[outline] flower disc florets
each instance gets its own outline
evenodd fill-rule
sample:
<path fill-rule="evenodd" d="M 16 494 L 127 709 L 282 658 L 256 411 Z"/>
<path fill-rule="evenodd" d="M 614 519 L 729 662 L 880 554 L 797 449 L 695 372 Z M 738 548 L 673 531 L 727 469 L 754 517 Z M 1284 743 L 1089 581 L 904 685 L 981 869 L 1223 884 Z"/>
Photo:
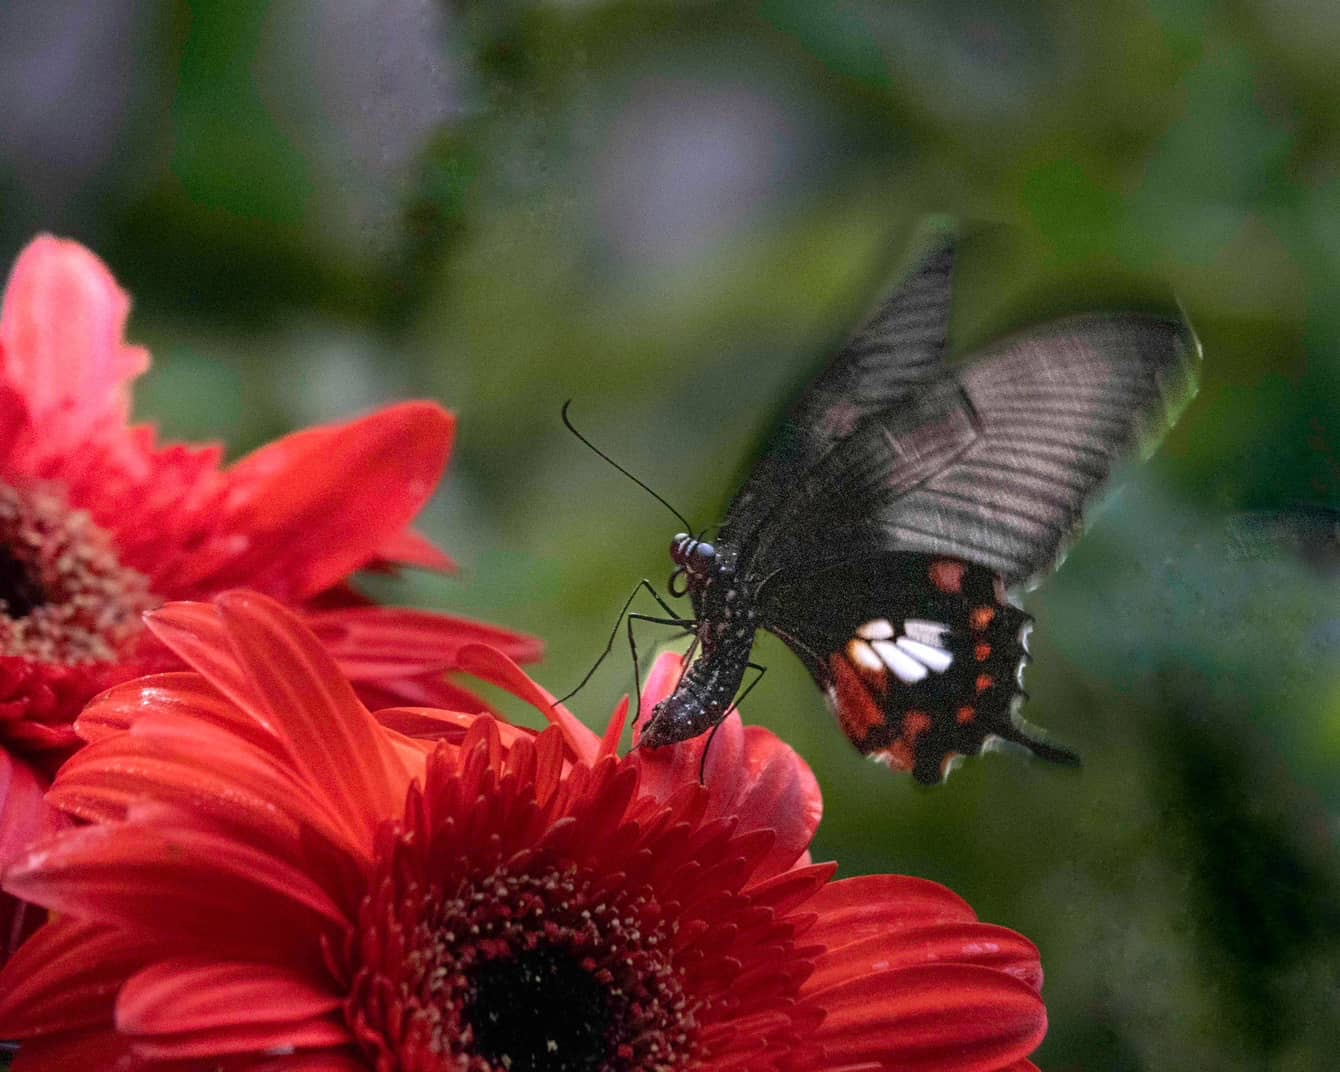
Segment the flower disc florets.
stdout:
<path fill-rule="evenodd" d="M 534 873 L 534 860 L 458 882 L 454 895 L 446 896 L 435 886 L 418 898 L 396 893 L 412 952 L 403 962 L 381 965 L 391 973 L 399 973 L 403 1008 L 408 1015 L 407 1049 L 434 1055 L 439 1067 L 478 1072 L 504 1067 L 515 1072 L 598 1072 L 603 1069 L 672 1072 L 691 1052 L 692 1016 L 670 957 L 673 929 L 648 891 L 601 891 L 598 876 L 573 864 Z"/>
<path fill-rule="evenodd" d="M 740 887 L 770 838 L 731 836 L 731 823 L 706 824 L 709 838 L 735 867 L 702 869 L 692 853 L 689 821 L 698 792 L 685 793 L 678 806 L 633 799 L 634 772 L 610 759 L 594 770 L 573 770 L 556 800 L 543 804 L 533 783 L 467 761 L 464 770 L 433 764 L 425 796 L 413 798 L 409 818 L 382 831 L 372 883 L 348 957 L 355 980 L 346 1015 L 375 1067 L 433 1072 L 661 1072 L 701 1067 L 704 1028 L 730 1006 L 762 1004 L 780 1028 L 812 1012 L 794 1003 L 795 990 L 812 969 L 807 952 L 795 949 L 793 925 L 776 923 Z M 732 984 L 763 947 L 771 953 L 772 981 L 734 994 Z M 607 835 L 593 841 L 572 835 L 599 814 Z M 513 757 L 529 768 L 533 748 L 526 741 L 513 746 Z"/>
<path fill-rule="evenodd" d="M 72 666 L 118 658 L 124 645 L 142 632 L 140 615 L 161 602 L 152 595 L 147 577 L 120 563 L 111 537 L 83 510 L 72 510 L 57 491 L 39 487 L 23 490 L 0 483 L 0 655 L 25 658 L 46 663 Z"/>

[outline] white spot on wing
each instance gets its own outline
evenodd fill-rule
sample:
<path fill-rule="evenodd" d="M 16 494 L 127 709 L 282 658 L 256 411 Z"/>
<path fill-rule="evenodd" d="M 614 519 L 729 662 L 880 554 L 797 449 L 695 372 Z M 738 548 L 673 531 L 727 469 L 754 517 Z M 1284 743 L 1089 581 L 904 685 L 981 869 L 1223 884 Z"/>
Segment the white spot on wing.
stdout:
<path fill-rule="evenodd" d="M 903 624 L 903 630 L 908 638 L 917 642 L 937 647 L 943 647 L 943 635 L 949 631 L 949 627 L 945 624 L 923 619 L 907 619 Z"/>
<path fill-rule="evenodd" d="M 896 642 L 897 646 L 934 672 L 942 673 L 953 663 L 953 656 L 943 648 L 935 647 L 913 640 L 907 637 L 900 637 Z"/>
<path fill-rule="evenodd" d="M 856 630 L 857 635 L 867 640 L 891 639 L 894 635 L 894 629 L 889 619 L 875 619 L 865 623 Z"/>
<path fill-rule="evenodd" d="M 870 645 L 861 640 L 853 639 L 847 646 L 847 653 L 850 658 L 860 669 L 876 673 L 883 673 L 883 662 Z M 886 643 L 881 641 L 875 643 Z"/>
<path fill-rule="evenodd" d="M 910 684 L 923 680 L 928 674 L 928 668 L 887 640 L 875 640 L 870 645 L 891 671 L 903 682 Z"/>

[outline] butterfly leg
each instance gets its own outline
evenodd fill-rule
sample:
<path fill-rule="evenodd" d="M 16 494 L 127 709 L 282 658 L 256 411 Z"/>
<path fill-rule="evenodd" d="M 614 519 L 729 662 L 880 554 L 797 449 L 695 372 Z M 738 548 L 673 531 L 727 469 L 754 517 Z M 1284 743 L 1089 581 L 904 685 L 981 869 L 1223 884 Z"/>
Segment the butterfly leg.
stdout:
<path fill-rule="evenodd" d="M 676 618 L 658 618 L 634 612 L 628 614 L 626 619 L 628 641 L 635 674 L 635 706 L 632 726 L 636 727 L 640 717 L 640 704 L 642 687 L 639 661 L 633 627 L 634 620 L 661 625 L 676 625 L 691 633 L 696 623 L 691 620 Z M 696 636 L 687 658 L 689 659 L 697 643 Z"/>
<path fill-rule="evenodd" d="M 675 615 L 674 609 L 666 603 L 648 580 L 643 578 L 634 588 L 623 604 L 610 635 L 604 650 L 575 688 L 555 701 L 555 705 L 564 703 L 582 689 L 587 684 L 598 668 L 611 651 L 621 623 L 629 611 L 631 604 L 641 590 L 645 589 L 669 615 Z M 690 620 L 673 617 L 666 622 L 690 628 L 694 623 Z"/>
<path fill-rule="evenodd" d="M 759 664 L 751 662 L 746 663 L 747 668 L 757 671 L 757 675 L 744 689 L 740 695 L 731 706 L 737 710 L 742 703 L 753 689 L 762 679 L 766 673 L 768 668 Z"/>

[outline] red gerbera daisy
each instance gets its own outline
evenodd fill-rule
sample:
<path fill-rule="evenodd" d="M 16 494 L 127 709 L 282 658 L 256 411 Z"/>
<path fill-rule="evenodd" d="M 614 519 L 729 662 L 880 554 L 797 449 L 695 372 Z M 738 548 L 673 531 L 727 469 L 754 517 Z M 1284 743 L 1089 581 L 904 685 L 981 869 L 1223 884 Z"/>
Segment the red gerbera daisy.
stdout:
<path fill-rule="evenodd" d="M 436 486 L 451 446 L 454 419 L 435 404 L 413 403 L 391 407 L 363 419 L 288 436 L 224 470 L 219 447 L 159 446 L 151 427 L 129 425 L 129 385 L 150 363 L 147 352 L 122 340 L 130 301 L 98 258 L 76 243 L 44 236 L 29 244 L 14 266 L 0 310 L 0 864 L 55 820 L 40 802 L 46 780 L 78 743 L 70 724 L 90 697 L 113 683 L 179 663 L 142 628 L 141 613 L 169 599 L 202 599 L 243 584 L 303 610 L 309 623 L 370 702 L 458 703 L 462 694 L 441 678 L 463 644 L 486 639 L 522 659 L 539 654 L 536 641 L 434 613 L 370 606 L 344 584 L 355 570 L 405 564 L 443 570 L 450 561 L 408 527 Z M 0 960 L 22 926 L 9 902 L 0 905 Z"/>
<path fill-rule="evenodd" d="M 701 743 L 620 758 L 614 754 L 626 703 L 601 741 L 497 653 L 476 647 L 463 654 L 474 670 L 534 700 L 556 725 L 539 736 L 484 716 L 409 708 L 384 714 L 384 721 L 438 741 L 416 739 L 373 720 L 312 635 L 276 603 L 241 592 L 209 605 L 174 604 L 151 615 L 151 629 L 194 670 L 121 685 L 93 703 L 79 724 L 95 741 L 61 770 L 52 800 L 94 824 L 61 832 L 9 868 L 8 888 L 54 910 L 53 918 L 0 973 L 0 1036 L 21 1039 L 16 1072 L 73 1068 L 375 1070 L 379 1072 L 668 1072 L 675 1070 L 1022 1070 L 1045 1030 L 1037 950 L 1017 933 L 978 922 L 965 902 L 937 884 L 893 875 L 831 881 L 832 865 L 811 865 L 805 852 L 821 811 L 816 782 L 801 760 L 769 732 L 725 721 L 698 782 Z M 643 702 L 654 702 L 673 685 L 680 663 L 665 656 Z"/>

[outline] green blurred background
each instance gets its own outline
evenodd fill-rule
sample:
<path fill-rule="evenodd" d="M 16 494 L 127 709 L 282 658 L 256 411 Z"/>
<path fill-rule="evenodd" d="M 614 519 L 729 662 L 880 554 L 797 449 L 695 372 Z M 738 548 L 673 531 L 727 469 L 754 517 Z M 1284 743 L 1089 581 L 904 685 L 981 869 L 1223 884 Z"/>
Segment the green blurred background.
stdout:
<path fill-rule="evenodd" d="M 172 437 L 224 439 L 235 454 L 288 430 L 407 396 L 438 397 L 460 414 L 459 449 L 423 524 L 465 567 L 456 580 L 413 575 L 378 587 L 383 597 L 474 614 L 538 633 L 550 646 L 538 679 L 565 692 L 598 654 L 620 603 L 638 577 L 664 580 L 673 518 L 562 431 L 557 409 L 568 396 L 585 431 L 700 524 L 718 518 L 743 462 L 783 401 L 910 255 L 928 213 L 999 224 L 967 250 L 956 293 L 955 345 L 961 349 L 1058 310 L 1181 300 L 1206 351 L 1202 391 L 1154 459 L 1130 470 L 1058 575 L 1024 599 L 1036 619 L 1027 716 L 1086 757 L 1078 774 L 998 754 L 967 764 L 942 789 L 926 791 L 859 759 L 836 729 L 800 665 L 771 637 L 758 650 L 771 669 L 745 714 L 782 734 L 814 765 L 827 801 L 815 856 L 838 858 L 844 873 L 903 871 L 947 882 L 989 919 L 1024 931 L 1042 947 L 1053 1029 L 1037 1059 L 1048 1069 L 1333 1069 L 1340 1029 L 1340 565 L 1334 523 L 1314 513 L 1303 535 L 1231 520 L 1242 512 L 1340 506 L 1340 8 L 1322 1 L 1042 3 L 967 2 L 553 3 L 292 0 L 283 4 L 23 1 L 0 6 L 0 251 L 6 263 L 36 229 L 76 236 L 102 255 L 137 299 L 131 334 L 155 352 L 136 407 Z M 626 655 L 611 659 L 574 705 L 599 726 L 632 677 Z"/>

